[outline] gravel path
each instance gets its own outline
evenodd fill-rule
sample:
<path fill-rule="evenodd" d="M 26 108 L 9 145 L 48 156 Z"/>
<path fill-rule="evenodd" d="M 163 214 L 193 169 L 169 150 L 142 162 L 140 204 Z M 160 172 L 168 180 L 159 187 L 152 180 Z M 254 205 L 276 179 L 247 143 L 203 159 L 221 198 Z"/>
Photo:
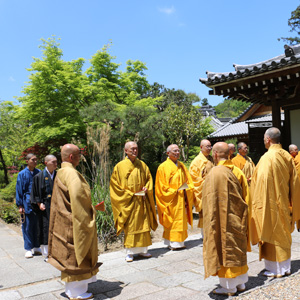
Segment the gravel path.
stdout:
<path fill-rule="evenodd" d="M 241 294 L 237 297 L 232 297 L 232 299 L 253 299 L 257 300 L 268 299 L 278 299 L 282 300 L 289 299 L 300 299 L 300 273 L 298 272 L 287 277 L 276 279 L 270 279 L 265 285 L 251 291 Z"/>

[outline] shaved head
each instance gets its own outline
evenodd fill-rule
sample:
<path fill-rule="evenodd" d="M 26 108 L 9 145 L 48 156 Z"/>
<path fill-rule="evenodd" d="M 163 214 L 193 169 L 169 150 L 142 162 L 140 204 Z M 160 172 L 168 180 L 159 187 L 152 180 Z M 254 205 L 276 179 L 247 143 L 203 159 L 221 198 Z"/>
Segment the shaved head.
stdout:
<path fill-rule="evenodd" d="M 54 155 L 50 154 L 48 155 L 44 158 L 44 162 L 47 162 L 51 160 L 56 159 L 56 157 Z"/>
<path fill-rule="evenodd" d="M 201 140 L 200 145 L 201 146 L 199 147 L 204 146 L 208 144 L 211 144 L 209 140 L 205 139 L 204 139 L 202 140 Z"/>
<path fill-rule="evenodd" d="M 179 145 L 173 144 L 172 144 L 167 147 L 167 154 L 170 160 L 171 159 L 175 164 L 177 161 L 180 157 L 180 150 L 178 146 Z"/>
<path fill-rule="evenodd" d="M 229 152 L 229 148 L 227 143 L 223 142 L 220 142 L 216 143 L 213 147 L 213 151 L 217 152 L 219 157 L 221 158 L 228 159 Z"/>
<path fill-rule="evenodd" d="M 80 156 L 80 151 L 78 147 L 76 145 L 72 144 L 65 144 L 62 148 L 61 150 L 61 154 L 62 162 L 70 162 L 75 167 L 79 164 L 81 155 Z"/>
<path fill-rule="evenodd" d="M 176 144 L 172 144 L 168 146 L 166 151 L 167 153 L 171 151 L 172 151 L 173 148 L 175 147 L 175 148 L 179 146 Z"/>
<path fill-rule="evenodd" d="M 136 142 L 130 141 L 128 143 L 127 141 L 124 147 L 125 152 L 128 158 L 133 162 L 134 162 L 138 154 L 138 146 Z"/>
<path fill-rule="evenodd" d="M 296 157 L 298 153 L 298 149 L 297 145 L 293 144 L 292 143 L 289 147 L 289 151 L 291 155 L 295 158 Z"/>
<path fill-rule="evenodd" d="M 267 129 L 265 133 L 266 136 L 269 137 L 272 143 L 276 144 L 280 143 L 280 141 L 281 133 L 279 129 L 275 127 L 274 127 Z"/>
<path fill-rule="evenodd" d="M 244 146 L 248 146 L 243 142 L 239 142 L 241 143 L 238 143 L 237 148 L 240 149 Z"/>
<path fill-rule="evenodd" d="M 235 145 L 233 143 L 229 143 L 228 146 L 229 150 L 234 150 L 235 152 Z"/>
<path fill-rule="evenodd" d="M 137 143 L 133 141 L 129 141 L 125 143 L 124 149 L 127 150 L 133 146 L 137 147 Z"/>
<path fill-rule="evenodd" d="M 229 154 L 229 159 L 233 158 L 234 157 L 234 153 L 236 150 L 235 144 L 231 143 L 228 144 Z"/>
<path fill-rule="evenodd" d="M 298 149 L 298 148 L 295 144 L 291 144 L 290 146 L 289 144 L 289 152 L 296 150 L 294 149 Z"/>
<path fill-rule="evenodd" d="M 201 152 L 202 152 L 204 156 L 208 156 L 210 154 L 211 150 L 211 142 L 209 140 L 205 139 L 203 141 L 202 139 L 200 144 Z"/>

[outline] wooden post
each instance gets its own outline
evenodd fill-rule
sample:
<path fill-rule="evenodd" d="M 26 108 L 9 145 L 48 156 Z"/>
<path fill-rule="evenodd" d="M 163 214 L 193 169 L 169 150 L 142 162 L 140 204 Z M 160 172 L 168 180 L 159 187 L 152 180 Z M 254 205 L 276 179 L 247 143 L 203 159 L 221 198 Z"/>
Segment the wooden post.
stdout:
<path fill-rule="evenodd" d="M 272 121 L 273 127 L 277 127 L 281 132 L 281 115 L 280 106 L 276 100 L 272 100 Z"/>

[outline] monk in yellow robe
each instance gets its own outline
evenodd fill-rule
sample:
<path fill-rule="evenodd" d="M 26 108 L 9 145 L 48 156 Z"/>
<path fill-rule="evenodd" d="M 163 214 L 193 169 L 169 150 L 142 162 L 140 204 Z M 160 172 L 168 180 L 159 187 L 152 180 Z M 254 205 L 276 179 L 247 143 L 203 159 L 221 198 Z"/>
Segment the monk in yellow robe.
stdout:
<path fill-rule="evenodd" d="M 299 178 L 300 178 L 300 156 L 297 145 L 293 144 L 292 143 L 289 147 L 289 151 L 292 157 L 295 164 L 296 168 Z"/>
<path fill-rule="evenodd" d="M 231 143 L 228 144 L 229 150 L 229 159 L 232 160 L 235 156 L 236 149 L 235 144 Z"/>
<path fill-rule="evenodd" d="M 193 183 L 189 173 L 185 165 L 178 160 L 180 156 L 180 151 L 178 145 L 172 144 L 167 149 L 167 153 L 168 157 L 166 161 L 161 164 L 158 168 L 156 176 L 155 189 L 155 193 L 159 219 L 164 228 L 163 236 L 165 244 L 172 250 L 185 248 L 184 242 L 188 235 L 187 231 L 188 227 L 188 222 L 192 227 L 193 221 L 192 207 L 194 199 Z"/>
<path fill-rule="evenodd" d="M 98 257 L 98 244 L 95 214 L 95 210 L 91 202 L 91 194 L 89 186 L 84 178 L 75 168 L 79 163 L 81 157 L 79 148 L 72 144 L 67 144 L 62 147 L 61 153 L 62 161 L 61 169 L 57 173 L 55 180 L 51 202 L 51 206 L 49 228 L 49 238 L 48 247 L 49 255 L 48 262 L 61 271 L 61 280 L 65 282 L 65 293 L 71 299 L 89 299 L 93 297 L 92 293 L 87 293 L 88 283 L 97 281 L 96 274 L 101 263 L 97 263 Z"/>
<path fill-rule="evenodd" d="M 202 189 L 205 178 L 213 166 L 213 160 L 210 154 L 211 150 L 211 144 L 209 140 L 205 139 L 200 142 L 200 146 L 201 152 L 194 159 L 190 165 L 189 170 L 194 186 L 195 203 L 194 204 L 196 211 L 199 212 L 199 218 L 198 227 L 201 228 L 202 238 L 203 236 L 203 226 L 202 203 Z"/>
<path fill-rule="evenodd" d="M 214 145 L 212 152 L 213 159 L 217 166 L 212 169 L 204 181 L 203 190 L 203 221 L 204 231 L 203 254 L 205 273 L 205 278 L 218 275 L 221 287 L 214 290 L 214 294 L 229 295 L 233 295 L 238 291 L 245 291 L 245 283 L 248 281 L 247 250 L 251 252 L 249 232 L 249 212 L 251 209 L 247 179 L 241 170 L 232 164 L 231 160 L 228 159 L 229 155 L 228 145 L 222 141 Z"/>
<path fill-rule="evenodd" d="M 287 151 L 283 150 L 280 141 L 281 132 L 278 128 L 273 127 L 268 129 L 264 135 L 264 142 L 265 146 L 268 150 L 261 158 L 252 177 L 250 192 L 253 206 L 251 224 L 251 240 L 254 245 L 259 243 L 260 260 L 264 258 L 266 271 L 264 273 L 265 276 L 274 277 L 280 277 L 291 274 L 291 246 L 292 242 L 291 233 L 293 232 L 295 221 L 300 220 L 300 184 L 296 169 L 291 156 Z"/>
<path fill-rule="evenodd" d="M 239 142 L 237 148 L 238 146 L 238 151 L 237 155 L 232 159 L 233 166 L 234 165 L 241 169 L 245 175 L 247 179 L 249 184 L 250 184 L 252 175 L 254 171 L 255 167 L 255 165 L 252 160 L 248 155 L 247 157 L 248 152 L 248 148 L 246 144 L 242 142 Z"/>
<path fill-rule="evenodd" d="M 143 257 L 148 258 L 152 257 L 147 247 L 152 244 L 150 233 L 151 229 L 155 231 L 158 225 L 157 222 L 156 212 L 153 194 L 153 182 L 151 174 L 146 164 L 137 158 L 138 152 L 138 145 L 134 142 L 127 142 L 125 145 L 125 152 L 127 156 L 124 160 L 118 163 L 114 168 L 110 183 L 110 194 L 116 230 L 118 236 L 123 230 L 125 234 L 124 243 L 127 255 L 125 259 L 128 262 L 132 262 L 134 258 L 134 254 L 138 254 Z"/>

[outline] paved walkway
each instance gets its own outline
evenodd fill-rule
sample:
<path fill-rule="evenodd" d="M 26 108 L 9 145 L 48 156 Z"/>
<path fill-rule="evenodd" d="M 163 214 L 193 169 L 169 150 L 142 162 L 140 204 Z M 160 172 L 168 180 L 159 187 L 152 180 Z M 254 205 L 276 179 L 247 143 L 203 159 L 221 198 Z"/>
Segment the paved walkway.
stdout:
<path fill-rule="evenodd" d="M 126 263 L 124 259 L 125 255 L 123 251 L 102 254 L 99 258 L 103 263 L 97 276 L 98 282 L 89 285 L 89 291 L 94 294 L 94 299 L 141 299 L 145 300 L 182 299 L 192 300 L 197 299 L 226 299 L 227 297 L 213 295 L 212 291 L 218 283 L 218 278 L 212 277 L 204 280 L 204 270 L 202 256 L 202 242 L 199 235 L 194 235 L 189 237 L 186 243 L 187 249 L 179 251 L 168 251 L 162 243 L 156 243 L 151 246 L 149 251 L 153 257 L 149 259 L 137 259 L 130 263 Z M 64 293 L 64 285 L 60 280 L 60 274 L 54 267 L 44 262 L 42 256 L 37 256 L 31 259 L 25 259 L 22 237 L 2 223 L 0 223 L 0 300 L 34 299 L 38 300 L 67 299 Z M 253 252 L 248 253 L 249 279 L 246 292 L 237 296 L 241 298 L 255 290 L 273 284 L 279 283 L 287 279 L 268 279 L 260 274 L 264 264 L 258 261 L 258 248 L 253 246 Z M 293 235 L 292 266 L 292 276 L 299 276 L 300 264 L 300 233 L 294 231 Z"/>

